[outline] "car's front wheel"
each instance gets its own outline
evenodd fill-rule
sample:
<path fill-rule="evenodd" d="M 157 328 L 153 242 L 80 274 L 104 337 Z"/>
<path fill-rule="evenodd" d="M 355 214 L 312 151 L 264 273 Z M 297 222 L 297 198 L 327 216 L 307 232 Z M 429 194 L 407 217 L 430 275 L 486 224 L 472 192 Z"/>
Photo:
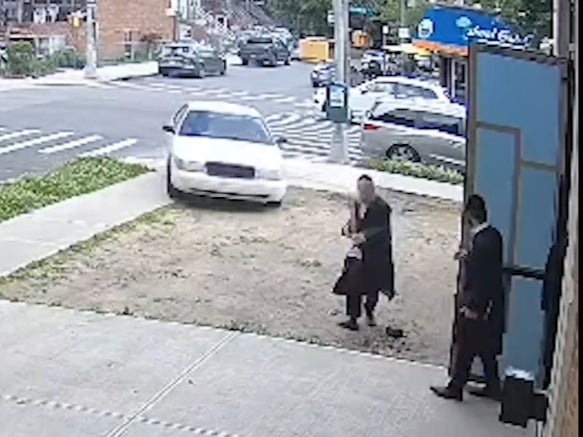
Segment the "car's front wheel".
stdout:
<path fill-rule="evenodd" d="M 198 70 L 197 73 L 197 77 L 200 79 L 202 79 L 206 77 L 206 71 L 204 65 L 201 65 Z"/>
<path fill-rule="evenodd" d="M 180 198 L 181 194 L 181 193 L 172 183 L 171 168 L 170 159 L 168 159 L 166 175 L 166 190 L 167 194 L 170 198 L 174 200 L 178 200 Z"/>
<path fill-rule="evenodd" d="M 280 200 L 276 201 L 270 201 L 266 203 L 266 207 L 276 209 L 281 207 L 283 203 L 283 200 Z"/>

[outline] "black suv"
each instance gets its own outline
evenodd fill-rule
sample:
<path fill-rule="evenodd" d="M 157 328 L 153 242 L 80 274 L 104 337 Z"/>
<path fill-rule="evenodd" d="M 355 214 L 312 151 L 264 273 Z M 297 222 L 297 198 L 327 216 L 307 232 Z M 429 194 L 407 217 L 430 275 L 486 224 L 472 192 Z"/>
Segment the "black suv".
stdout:
<path fill-rule="evenodd" d="M 262 65 L 277 66 L 280 62 L 286 65 L 290 64 L 291 53 L 285 43 L 278 38 L 269 36 L 265 37 L 250 37 L 240 45 L 239 54 L 243 65 L 247 65 L 251 62 L 255 62 Z"/>

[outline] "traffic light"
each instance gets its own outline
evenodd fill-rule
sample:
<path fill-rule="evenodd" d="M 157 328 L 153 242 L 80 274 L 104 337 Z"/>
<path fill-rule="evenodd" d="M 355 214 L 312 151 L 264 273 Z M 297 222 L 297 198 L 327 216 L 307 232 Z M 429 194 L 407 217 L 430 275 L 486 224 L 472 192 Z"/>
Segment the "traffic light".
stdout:
<path fill-rule="evenodd" d="M 75 28 L 77 28 L 81 27 L 83 23 L 84 23 L 86 18 L 86 14 L 79 12 L 74 12 L 68 16 L 68 21 L 71 26 Z"/>

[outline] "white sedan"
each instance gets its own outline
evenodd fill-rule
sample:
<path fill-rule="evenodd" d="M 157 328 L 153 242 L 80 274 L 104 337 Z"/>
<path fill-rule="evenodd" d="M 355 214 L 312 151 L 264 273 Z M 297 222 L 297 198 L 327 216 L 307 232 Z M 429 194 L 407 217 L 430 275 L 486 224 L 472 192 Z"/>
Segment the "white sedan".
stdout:
<path fill-rule="evenodd" d="M 451 100 L 444 89 L 438 84 L 426 80 L 395 76 L 388 76 L 386 77 L 379 77 L 349 89 L 348 101 L 350 118 L 354 122 L 360 122 L 366 113 L 377 101 L 381 99 L 385 101 L 392 98 L 399 101 L 406 99 L 417 101 L 429 101 L 433 103 L 442 102 L 446 104 L 450 104 Z M 325 111 L 326 93 L 326 89 L 322 88 L 317 90 L 314 96 L 314 102 L 321 111 Z"/>
<path fill-rule="evenodd" d="M 280 144 L 283 140 L 274 140 L 261 114 L 252 107 L 228 103 L 196 101 L 183 105 L 164 129 L 167 134 L 168 157 L 167 162 L 167 192 L 170 197 L 175 198 L 184 193 L 202 196 L 237 199 L 254 201 L 270 205 L 280 205 L 286 193 L 287 185 L 283 178 L 283 159 Z"/>

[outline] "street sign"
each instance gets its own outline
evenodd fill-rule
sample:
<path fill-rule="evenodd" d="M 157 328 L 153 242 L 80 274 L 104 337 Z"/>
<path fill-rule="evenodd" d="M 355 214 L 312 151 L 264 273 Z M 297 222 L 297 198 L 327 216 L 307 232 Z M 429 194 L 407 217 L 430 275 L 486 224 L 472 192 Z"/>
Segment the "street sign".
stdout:
<path fill-rule="evenodd" d="M 333 25 L 335 21 L 334 12 L 333 10 L 329 10 L 327 13 L 327 22 L 329 25 Z"/>
<path fill-rule="evenodd" d="M 399 39 L 409 39 L 410 37 L 410 29 L 405 27 L 399 28 L 398 35 Z"/>
<path fill-rule="evenodd" d="M 334 83 L 327 86 L 326 104 L 325 106 L 327 119 L 337 123 L 346 123 L 348 120 L 348 88 L 346 85 L 339 83 Z"/>
<path fill-rule="evenodd" d="M 387 25 L 383 25 L 382 27 L 382 31 L 383 35 L 388 35 L 389 33 L 389 26 Z"/>

